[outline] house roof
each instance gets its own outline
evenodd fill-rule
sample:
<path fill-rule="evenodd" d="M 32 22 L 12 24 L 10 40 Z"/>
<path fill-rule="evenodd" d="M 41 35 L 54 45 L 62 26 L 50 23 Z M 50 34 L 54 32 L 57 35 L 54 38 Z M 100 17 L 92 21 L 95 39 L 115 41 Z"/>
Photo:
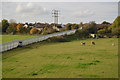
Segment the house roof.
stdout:
<path fill-rule="evenodd" d="M 62 25 L 61 24 L 57 24 L 56 27 L 58 28 L 62 28 Z"/>

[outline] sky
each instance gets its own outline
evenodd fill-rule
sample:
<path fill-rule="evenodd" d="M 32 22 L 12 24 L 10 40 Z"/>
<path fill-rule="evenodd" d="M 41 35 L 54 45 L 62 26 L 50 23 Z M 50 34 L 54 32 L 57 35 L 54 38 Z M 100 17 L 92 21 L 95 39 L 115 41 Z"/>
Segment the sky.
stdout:
<path fill-rule="evenodd" d="M 4 2 L 0 3 L 2 10 L 2 11 L 0 9 L 0 13 L 2 12 L 2 17 L 0 17 L 2 19 L 6 19 L 11 20 L 9 19 L 14 19 L 18 22 L 24 22 L 22 23 L 29 22 L 42 22 L 51 23 L 53 22 L 52 11 L 53 10 L 55 9 L 60 11 L 59 14 L 59 23 L 65 24 L 68 23 L 79 23 L 81 22 L 86 23 L 90 21 L 95 21 L 97 23 L 102 23 L 103 21 L 107 21 L 112 23 L 114 20 L 118 15 L 118 2 L 114 2 L 111 0 L 109 1 L 111 2 L 86 2 L 67 2 L 46 2 L 48 1 L 44 2 L 31 2 L 33 1 L 26 2 L 28 1 L 24 2 L 11 1 L 11 2 L 8 0 L 6 1 L 2 1 Z"/>

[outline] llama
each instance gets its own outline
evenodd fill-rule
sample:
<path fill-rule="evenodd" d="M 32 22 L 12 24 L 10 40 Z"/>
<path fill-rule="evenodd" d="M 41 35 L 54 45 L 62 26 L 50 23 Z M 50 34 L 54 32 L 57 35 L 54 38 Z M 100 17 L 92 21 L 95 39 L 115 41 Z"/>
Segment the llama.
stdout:
<path fill-rule="evenodd" d="M 85 42 L 81 42 L 81 45 L 85 45 L 87 43 Z"/>
<path fill-rule="evenodd" d="M 94 45 L 95 45 L 95 42 L 92 41 L 91 44 Z"/>

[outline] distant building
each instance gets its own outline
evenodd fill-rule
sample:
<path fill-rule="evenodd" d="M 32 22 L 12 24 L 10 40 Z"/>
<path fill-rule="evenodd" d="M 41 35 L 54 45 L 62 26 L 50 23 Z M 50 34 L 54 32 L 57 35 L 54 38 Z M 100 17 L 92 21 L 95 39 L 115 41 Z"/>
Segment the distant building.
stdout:
<path fill-rule="evenodd" d="M 30 24 L 26 23 L 22 26 L 26 28 L 30 27 L 34 27 L 34 24 L 30 23 L 28 23 Z"/>
<path fill-rule="evenodd" d="M 61 24 L 57 24 L 58 25 L 54 25 L 52 28 L 58 31 L 60 31 L 64 26 Z"/>
<path fill-rule="evenodd" d="M 79 26 L 79 30 L 82 30 L 83 29 L 82 25 L 80 28 Z"/>
<path fill-rule="evenodd" d="M 28 28 L 28 25 L 26 24 L 24 24 L 23 27 Z"/>

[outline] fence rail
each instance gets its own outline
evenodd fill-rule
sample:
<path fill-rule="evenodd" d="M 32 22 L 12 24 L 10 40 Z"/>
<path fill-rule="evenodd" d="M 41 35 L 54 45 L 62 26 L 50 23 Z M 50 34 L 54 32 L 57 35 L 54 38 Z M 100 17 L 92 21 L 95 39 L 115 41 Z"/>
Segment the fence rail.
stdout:
<path fill-rule="evenodd" d="M 17 40 L 12 41 L 0 44 L 0 53 L 6 51 L 13 49 L 17 47 L 18 47 L 20 41 L 22 42 L 22 45 L 26 45 L 31 44 L 33 43 L 42 41 L 48 39 L 48 38 L 57 36 L 66 35 L 74 34 L 76 30 L 70 30 L 68 31 L 60 32 L 46 35 L 34 37 L 21 40 Z"/>

